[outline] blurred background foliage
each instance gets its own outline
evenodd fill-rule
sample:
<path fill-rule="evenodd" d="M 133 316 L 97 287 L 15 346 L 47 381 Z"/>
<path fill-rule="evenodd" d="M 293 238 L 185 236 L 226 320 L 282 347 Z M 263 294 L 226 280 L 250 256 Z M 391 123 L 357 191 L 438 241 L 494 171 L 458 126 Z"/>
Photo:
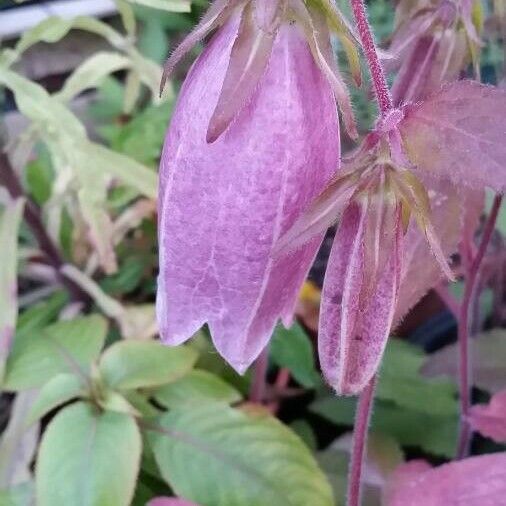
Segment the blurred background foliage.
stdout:
<path fill-rule="evenodd" d="M 290 329 L 277 328 L 270 348 L 268 378 L 263 406 L 247 402 L 252 375 L 237 376 L 214 351 L 205 328 L 187 345 L 172 349 L 157 343 L 154 313 L 157 261 L 156 226 L 156 172 L 166 128 L 180 84 L 199 48 L 178 69 L 161 99 L 158 94 L 162 62 L 207 8 L 207 0 L 183 0 L 117 0 L 118 15 L 102 20 L 86 17 L 67 20 L 52 17 L 1 46 L 0 63 L 3 145 L 0 198 L 2 339 L 13 342 L 0 357 L 1 403 L 0 426 L 0 505 L 96 505 L 103 506 L 142 505 L 155 496 L 180 495 L 202 504 L 246 506 L 271 504 L 310 505 L 343 504 L 355 398 L 336 398 L 322 382 L 313 353 L 324 248 L 300 299 L 297 324 Z M 365 505 L 381 504 L 381 489 L 394 467 L 407 458 L 423 457 L 436 464 L 454 457 L 458 418 L 453 317 L 433 292 L 420 303 L 398 333 L 403 339 L 391 339 L 381 371 L 368 454 Z M 485 401 L 506 384 L 506 333 L 498 327 L 503 321 L 502 302 L 492 287 L 484 287 L 477 309 L 484 330 L 475 341 L 475 401 Z M 29 80 L 22 72 L 25 55 L 40 47 L 52 52 L 76 30 L 100 40 L 100 49 L 68 72 Z M 386 43 L 393 27 L 393 5 L 385 0 L 371 0 L 368 12 L 378 39 Z M 362 133 L 369 129 L 376 113 L 367 82 L 361 89 L 350 88 Z M 495 82 L 497 68 L 504 63 L 500 40 L 490 39 L 483 51 L 482 74 L 485 81 Z M 473 453 L 505 450 L 503 446 L 477 435 L 473 441 Z M 502 214 L 493 247 L 501 246 L 506 220 Z M 462 283 L 455 284 L 455 296 L 461 296 Z M 16 125 L 20 113 L 25 119 L 20 129 Z"/>

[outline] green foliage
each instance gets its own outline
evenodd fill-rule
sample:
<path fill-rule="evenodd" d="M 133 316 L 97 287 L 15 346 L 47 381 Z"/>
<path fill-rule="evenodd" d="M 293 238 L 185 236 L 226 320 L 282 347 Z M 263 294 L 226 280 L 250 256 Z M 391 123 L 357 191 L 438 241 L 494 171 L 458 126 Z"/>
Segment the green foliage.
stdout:
<path fill-rule="evenodd" d="M 316 370 L 312 344 L 305 332 L 299 324 L 295 323 L 290 329 L 285 329 L 282 325 L 278 325 L 275 330 L 271 343 L 270 355 L 272 359 L 278 366 L 288 368 L 298 382 L 302 385 L 309 388 L 317 385 L 321 383 L 320 376 Z"/>
<path fill-rule="evenodd" d="M 42 329 L 35 329 L 17 334 L 14 340 L 13 347 L 7 361 L 5 375 L 2 388 L 11 391 L 15 391 L 37 387 L 49 380 L 58 373 L 69 373 L 80 374 L 88 369 L 92 361 L 97 358 L 104 344 L 107 330 L 107 324 L 105 319 L 98 315 L 87 316 L 68 321 L 63 321 L 53 324 Z"/>
<path fill-rule="evenodd" d="M 161 417 L 150 432 L 149 439 L 162 474 L 178 494 L 203 505 L 224 506 L 263 506 L 267 504 L 286 505 L 332 505 L 332 497 L 329 485 L 308 449 L 296 436 L 278 421 L 262 412 L 248 412 L 230 408 L 224 404 L 210 404 L 199 407 L 177 409 Z"/>
<path fill-rule="evenodd" d="M 100 373 L 106 385 L 115 389 L 134 389 L 142 387 L 153 387 L 174 381 L 185 375 L 193 366 L 197 358 L 196 352 L 189 347 L 181 347 L 173 348 L 164 346 L 158 342 L 148 341 L 121 341 L 108 348 L 101 358 L 99 366 Z"/>
<path fill-rule="evenodd" d="M 128 506 L 132 500 L 141 454 L 141 438 L 139 430 L 133 418 L 124 414 L 109 412 L 101 413 L 82 401 L 63 409 L 53 420 L 46 430 L 41 442 L 36 471 L 36 488 L 37 504 L 41 506 L 75 505 L 90 506 Z"/>

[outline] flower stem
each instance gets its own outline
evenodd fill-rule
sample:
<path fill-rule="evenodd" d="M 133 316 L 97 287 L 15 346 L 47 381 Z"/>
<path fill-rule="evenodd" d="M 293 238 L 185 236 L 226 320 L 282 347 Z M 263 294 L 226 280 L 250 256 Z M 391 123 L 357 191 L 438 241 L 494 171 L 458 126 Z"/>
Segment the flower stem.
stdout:
<path fill-rule="evenodd" d="M 471 431 L 468 421 L 468 417 L 471 405 L 470 391 L 471 385 L 471 372 L 469 346 L 471 322 L 471 315 L 476 295 L 479 278 L 479 271 L 493 232 L 502 200 L 502 196 L 496 195 L 488 218 L 483 233 L 476 255 L 473 260 L 470 267 L 466 282 L 463 300 L 460 309 L 458 328 L 459 354 L 459 379 L 461 419 L 459 436 L 457 448 L 457 458 L 461 459 L 468 455 Z"/>
<path fill-rule="evenodd" d="M 366 454 L 366 448 L 368 428 L 372 410 L 374 393 L 376 381 L 375 375 L 360 394 L 356 412 L 353 439 L 347 495 L 347 506 L 359 506 L 361 493 L 361 480 L 363 464 Z"/>
<path fill-rule="evenodd" d="M 23 188 L 5 152 L 2 152 L 0 146 L 0 184 L 6 188 L 12 198 L 24 197 L 26 201 L 24 208 L 24 219 L 31 230 L 33 235 L 37 241 L 40 249 L 44 254 L 48 262 L 55 270 L 60 282 L 65 286 L 73 300 L 88 303 L 90 298 L 87 295 L 80 287 L 70 280 L 66 279 L 60 272 L 60 268 L 64 265 L 64 261 L 57 247 L 46 231 L 43 223 L 41 219 L 41 211 L 37 204 L 25 195 Z"/>
<path fill-rule="evenodd" d="M 351 0 L 351 5 L 355 19 L 357 28 L 368 64 L 376 96 L 382 117 L 393 108 L 393 104 L 390 92 L 387 83 L 384 70 L 380 61 L 369 22 L 368 22 L 364 0 Z"/>
<path fill-rule="evenodd" d="M 268 365 L 269 351 L 269 345 L 267 345 L 255 361 L 254 368 L 253 378 L 250 391 L 249 398 L 250 401 L 256 403 L 261 403 L 264 398 L 265 394 L 266 381 Z"/>

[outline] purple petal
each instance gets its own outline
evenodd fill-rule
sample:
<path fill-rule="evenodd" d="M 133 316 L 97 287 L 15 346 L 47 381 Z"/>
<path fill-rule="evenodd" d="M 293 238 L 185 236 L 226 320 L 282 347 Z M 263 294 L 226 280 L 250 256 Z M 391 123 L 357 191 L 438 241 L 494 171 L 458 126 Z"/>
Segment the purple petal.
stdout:
<path fill-rule="evenodd" d="M 420 461 L 410 462 L 401 466 L 393 474 L 386 495 L 385 506 L 499 506 L 505 504 L 506 490 L 506 452 L 469 458 L 464 460 L 443 465 L 433 469 L 427 469 L 428 465 Z"/>
<path fill-rule="evenodd" d="M 382 271 L 377 274 L 377 284 L 371 288 L 365 263 L 366 230 L 369 217 L 367 208 L 351 205 L 344 214 L 330 256 L 322 294 L 322 302 L 319 333 L 319 353 L 322 370 L 327 380 L 338 394 L 355 394 L 361 391 L 377 370 L 390 332 L 398 293 L 400 274 L 400 255 L 402 237 L 399 216 L 395 228 L 396 232 L 389 248 L 390 252 L 388 260 Z"/>
<path fill-rule="evenodd" d="M 405 116 L 399 127 L 408 156 L 415 165 L 430 174 L 451 179 L 457 184 L 479 189 L 488 186 L 499 192 L 506 190 L 506 142 L 504 142 L 506 131 L 506 91 L 470 81 L 459 81 L 444 87 L 443 90 L 420 103 L 405 108 Z"/>
<path fill-rule="evenodd" d="M 339 164 L 338 121 L 331 89 L 315 64 L 305 40 L 296 25 L 280 27 L 268 66 L 250 100 L 224 134 L 213 144 L 206 144 L 206 131 L 221 90 L 239 21 L 235 18 L 222 28 L 191 70 L 181 92 L 167 137 L 162 158 L 160 178 L 159 223 L 160 271 L 157 299 L 157 313 L 162 339 L 170 345 L 186 341 L 203 323 L 208 322 L 216 348 L 237 370 L 243 372 L 264 347 L 279 317 L 290 322 L 298 292 L 322 239 L 321 233 L 301 249 L 282 258 L 273 258 L 274 243 L 299 217 L 301 212 L 325 187 Z"/>

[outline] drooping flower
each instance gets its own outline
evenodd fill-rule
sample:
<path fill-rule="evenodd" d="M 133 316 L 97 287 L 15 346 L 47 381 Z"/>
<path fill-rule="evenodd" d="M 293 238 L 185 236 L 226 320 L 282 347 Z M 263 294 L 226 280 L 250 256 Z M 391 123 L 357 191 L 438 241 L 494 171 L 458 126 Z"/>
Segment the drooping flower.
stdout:
<path fill-rule="evenodd" d="M 216 348 L 234 368 L 242 373 L 263 349 L 278 319 L 290 323 L 299 290 L 322 239 L 322 231 L 287 258 L 275 259 L 272 253 L 276 242 L 329 181 L 339 166 L 339 133 L 335 94 L 350 132 L 354 128 L 348 99 L 331 55 L 327 19 L 340 22 L 339 15 L 326 16 L 327 0 L 319 2 L 322 9 L 310 11 L 301 0 L 277 1 L 268 0 L 226 1 L 217 0 L 195 30 L 169 60 L 168 71 L 189 47 L 209 30 L 219 26 L 219 30 L 191 69 L 183 86 L 174 112 L 162 155 L 159 194 L 159 230 L 160 272 L 158 280 L 157 313 L 162 340 L 169 344 L 179 344 L 193 335 L 204 323 L 208 324 Z M 346 41 L 351 32 L 341 23 L 340 29 Z"/>
<path fill-rule="evenodd" d="M 390 112 L 364 140 L 355 155 L 344 161 L 341 171 L 278 243 L 278 254 L 297 248 L 339 218 L 340 222 L 327 268 L 322 297 L 319 332 L 319 356 L 324 375 L 338 394 L 352 394 L 360 392 L 376 372 L 392 326 L 428 287 L 423 282 L 414 284 L 414 291 L 404 291 L 402 300 L 398 306 L 399 285 L 407 276 L 424 276 L 422 272 L 413 273 L 414 260 L 428 260 L 423 248 L 411 254 L 409 270 L 402 265 L 411 245 L 405 246 L 403 237 L 413 217 L 441 270 L 451 279 L 452 273 L 447 264 L 454 231 L 440 243 L 438 231 L 445 234 L 446 228 L 459 224 L 458 206 L 452 208 L 456 215 L 447 215 L 456 199 L 474 199 L 474 194 L 461 191 L 468 188 L 483 190 L 485 185 L 502 192 L 506 185 L 505 150 L 503 141 L 506 124 L 506 95 L 501 90 L 466 81 L 461 81 L 448 86 L 439 93 L 416 105 L 410 104 Z M 437 180 L 442 200 L 437 206 L 440 223 L 434 221 L 425 178 Z M 470 200 L 471 207 L 468 219 L 475 219 L 476 204 Z M 433 264 L 430 258 L 428 278 L 434 280 Z"/>
<path fill-rule="evenodd" d="M 397 26 L 388 50 L 394 57 L 386 61 L 388 71 L 398 71 L 392 89 L 393 102 L 397 105 L 411 101 L 416 101 L 439 89 L 442 84 L 456 80 L 464 68 L 472 61 L 476 72 L 476 77 L 479 77 L 478 57 L 481 46 L 481 41 L 478 34 L 479 26 L 481 22 L 480 3 L 472 0 L 430 0 L 423 2 L 418 2 L 414 8 L 409 2 L 400 2 L 397 7 Z"/>

